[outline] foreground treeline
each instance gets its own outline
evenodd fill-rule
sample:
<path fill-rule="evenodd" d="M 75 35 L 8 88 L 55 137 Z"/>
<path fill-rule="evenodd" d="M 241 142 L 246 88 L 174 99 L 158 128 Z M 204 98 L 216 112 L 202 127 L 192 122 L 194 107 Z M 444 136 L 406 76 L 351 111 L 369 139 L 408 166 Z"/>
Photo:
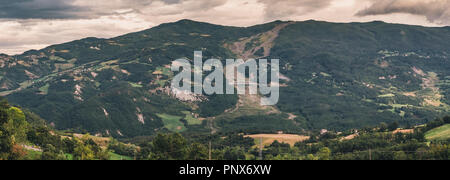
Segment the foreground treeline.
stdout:
<path fill-rule="evenodd" d="M 376 127 L 365 128 L 361 130 L 352 130 L 337 133 L 333 132 L 322 133 L 318 132 L 310 134 L 310 139 L 302 142 L 297 142 L 294 146 L 276 141 L 270 145 L 262 147 L 251 138 L 246 137 L 242 134 L 233 133 L 199 136 L 190 136 L 178 134 L 159 134 L 153 137 L 145 137 L 141 139 L 129 140 L 127 144 L 111 138 L 104 138 L 91 136 L 87 134 L 79 134 L 57 131 L 46 125 L 45 121 L 30 112 L 17 107 L 10 106 L 6 100 L 0 100 L 0 160 L 128 160 L 136 159 L 141 160 L 255 160 L 263 159 L 268 160 L 413 160 L 450 160 L 450 140 L 431 140 L 426 138 L 426 133 L 433 129 L 450 123 L 450 117 L 434 120 L 422 126 L 412 128 L 407 131 L 398 131 L 398 123 L 385 124 L 383 123 Z"/>
<path fill-rule="evenodd" d="M 179 134 L 161 134 L 157 136 L 149 142 L 141 144 L 141 150 L 138 154 L 138 159 L 154 159 L 159 160 L 164 159 L 176 159 L 199 160 L 211 159 L 222 160 L 256 160 L 260 159 L 269 160 L 450 160 L 450 140 L 440 141 L 430 141 L 425 138 L 425 133 L 434 128 L 450 123 L 450 116 L 445 118 L 434 120 L 423 126 L 410 129 L 406 132 L 398 131 L 398 123 L 386 124 L 383 123 L 376 127 L 367 128 L 360 130 L 353 130 L 341 133 L 330 132 L 312 135 L 310 139 L 306 141 L 296 143 L 294 146 L 276 141 L 270 145 L 262 148 L 257 145 L 253 139 L 245 137 L 241 135 L 229 135 L 224 137 L 216 136 L 205 138 L 194 138 L 199 142 L 190 142 L 185 138 Z"/>
<path fill-rule="evenodd" d="M 207 160 L 211 158 L 213 160 L 232 160 L 251 159 L 249 153 L 255 144 L 253 139 L 244 137 L 239 135 L 232 135 L 225 137 L 220 137 L 218 136 L 198 139 L 198 141 L 190 141 L 177 132 L 176 134 L 159 134 L 151 141 L 140 145 L 141 149 L 137 156 L 137 159 L 148 160 Z"/>
<path fill-rule="evenodd" d="M 425 138 L 425 134 L 430 130 L 443 125 L 450 123 L 450 116 L 444 118 L 435 120 L 430 122 L 423 126 L 411 128 L 406 131 L 396 131 L 398 127 L 398 123 L 387 124 L 383 123 L 377 127 L 367 128 L 360 130 L 353 130 L 339 134 L 331 132 L 315 136 L 311 136 L 310 140 L 296 143 L 292 149 L 289 145 L 276 142 L 267 148 L 266 159 L 291 159 L 336 160 L 446 160 L 450 159 L 450 139 L 442 141 L 430 141 Z M 347 140 L 346 137 L 352 137 Z"/>
<path fill-rule="evenodd" d="M 100 147 L 100 146 L 87 136 L 79 137 L 66 137 L 56 134 L 52 129 L 45 125 L 44 121 L 36 115 L 28 111 L 24 111 L 19 108 L 10 106 L 6 100 L 0 98 L 0 160 L 31 160 L 35 159 L 50 160 L 79 160 L 102 159 L 109 159 L 108 151 Z"/>

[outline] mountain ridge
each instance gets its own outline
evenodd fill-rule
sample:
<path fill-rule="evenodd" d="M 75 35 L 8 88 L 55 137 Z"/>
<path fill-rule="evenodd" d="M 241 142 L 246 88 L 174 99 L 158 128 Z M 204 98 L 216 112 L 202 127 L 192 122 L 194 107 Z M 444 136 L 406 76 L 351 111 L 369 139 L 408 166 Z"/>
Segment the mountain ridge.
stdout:
<path fill-rule="evenodd" d="M 398 121 L 403 125 L 423 123 L 449 113 L 449 90 L 448 58 L 450 43 L 450 31 L 449 27 L 433 28 L 376 22 L 362 23 L 331 23 L 319 21 L 286 22 L 279 21 L 248 27 L 223 26 L 187 20 L 171 23 L 162 24 L 153 28 L 108 39 L 88 38 L 51 46 L 40 50 L 32 50 L 20 55 L 0 57 L 0 95 L 5 96 L 12 102 L 33 110 L 58 128 L 87 129 L 90 133 L 127 137 L 150 135 L 159 132 L 209 133 L 213 132 L 275 132 L 280 130 L 298 133 L 306 130 L 323 128 L 341 130 L 388 122 Z M 233 58 L 241 56 L 228 46 L 238 42 L 249 54 L 244 57 L 281 58 L 281 73 L 286 77 L 282 82 L 280 102 L 275 108 L 262 108 L 254 103 L 254 97 L 212 95 L 206 97 L 207 101 L 186 102 L 169 93 L 167 88 L 173 75 L 168 66 L 172 60 L 183 57 L 191 59 L 195 50 L 203 50 L 204 58 Z M 274 34 L 270 33 L 279 25 L 288 24 Z"/>
<path fill-rule="evenodd" d="M 324 21 L 316 20 L 312 19 L 303 21 L 295 21 L 291 20 L 285 21 L 279 20 L 275 20 L 271 22 L 264 23 L 247 26 L 246 27 L 240 26 L 230 26 L 211 23 L 199 21 L 197 21 L 189 19 L 183 19 L 176 21 L 167 23 L 163 23 L 153 27 L 139 31 L 126 33 L 124 34 L 109 38 L 90 37 L 86 37 L 81 39 L 65 42 L 57 44 L 50 45 L 41 49 L 31 49 L 24 52 L 20 54 L 11 55 L 0 52 L 0 55 L 12 56 L 16 56 L 26 54 L 30 52 L 43 50 L 52 46 L 60 45 L 77 41 L 89 39 L 94 39 L 105 40 L 112 39 L 131 34 L 144 32 L 157 27 L 162 26 L 180 23 L 195 23 L 211 25 L 218 26 L 226 27 L 245 28 L 249 28 L 273 23 L 290 22 L 300 23 L 305 22 L 319 22 L 335 24 L 364 24 L 377 23 L 395 25 L 413 26 L 417 27 L 432 28 L 438 28 L 449 29 L 450 31 L 450 26 L 438 26 L 440 27 L 429 26 L 415 25 L 396 23 L 390 23 L 383 21 L 376 20 L 372 21 L 364 22 L 350 22 L 346 23 L 344 22 L 336 22 Z"/>

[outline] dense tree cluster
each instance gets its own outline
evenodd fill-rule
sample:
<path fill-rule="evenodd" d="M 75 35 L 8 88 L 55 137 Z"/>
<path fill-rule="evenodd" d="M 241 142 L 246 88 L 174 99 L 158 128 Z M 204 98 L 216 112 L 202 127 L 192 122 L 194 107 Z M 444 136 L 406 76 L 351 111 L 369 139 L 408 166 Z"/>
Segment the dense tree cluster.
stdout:
<path fill-rule="evenodd" d="M 19 108 L 15 107 L 11 107 L 6 100 L 0 98 L 0 159 L 19 159 L 24 153 L 23 149 L 20 147 L 20 143 L 26 142 L 26 133 L 28 130 L 29 126 L 25 119 L 25 115 Z"/>
<path fill-rule="evenodd" d="M 102 148 L 87 135 L 80 138 L 74 137 L 75 136 L 66 137 L 56 134 L 55 131 L 48 127 L 43 120 L 36 115 L 27 111 L 23 111 L 17 107 L 10 106 L 8 102 L 4 99 L 0 99 L 0 159 L 18 160 L 27 159 L 58 160 L 69 160 L 73 159 L 78 160 L 94 160 L 109 159 L 108 151 Z M 38 152 L 38 156 L 31 156 L 30 152 Z"/>
<path fill-rule="evenodd" d="M 9 105 L 6 100 L 0 99 L 0 160 L 40 159 L 45 160 L 106 160 L 111 159 L 111 153 L 131 159 L 154 160 L 256 160 L 260 159 L 269 160 L 375 160 L 406 160 L 410 159 L 425 160 L 448 160 L 450 156 L 449 140 L 430 141 L 425 138 L 425 134 L 433 129 L 450 123 L 450 117 L 446 117 L 429 122 L 422 126 L 414 127 L 412 132 L 404 133 L 396 132 L 400 123 L 394 122 L 388 124 L 384 123 L 374 127 L 369 127 L 358 130 L 351 130 L 339 133 L 330 131 L 325 133 L 311 132 L 309 141 L 297 142 L 294 146 L 277 141 L 262 148 L 256 144 L 254 139 L 235 133 L 193 136 L 188 133 L 183 134 L 158 134 L 152 137 L 142 139 L 137 143 L 125 143 L 112 138 L 107 140 L 107 144 L 101 145 L 89 134 L 81 135 L 53 130 L 38 116 L 26 110 Z M 343 139 L 353 134 L 353 138 Z"/>
<path fill-rule="evenodd" d="M 267 160 L 408 160 L 412 159 L 417 160 L 448 160 L 450 157 L 450 150 L 449 141 L 430 141 L 425 138 L 425 133 L 429 130 L 449 122 L 450 117 L 446 117 L 428 123 L 424 126 L 414 128 L 414 131 L 410 133 L 394 133 L 400 125 L 396 122 L 388 124 L 382 122 L 379 126 L 339 133 L 328 132 L 321 134 L 317 133 L 313 133 L 310 139 L 306 141 L 296 143 L 294 146 L 276 141 L 262 149 L 258 146 L 255 146 L 254 140 L 240 135 L 230 135 L 223 137 L 213 135 L 205 139 L 197 138 L 195 142 L 190 142 L 179 134 L 161 134 L 157 136 L 146 145 L 142 146 L 142 152 L 138 153 L 140 159 L 178 159 L 195 160 L 208 158 L 209 151 L 207 148 L 208 142 L 212 142 L 211 155 L 211 159 L 226 160 L 256 160 L 261 158 Z M 347 136 L 352 134 L 356 135 L 350 139 L 342 139 Z"/>

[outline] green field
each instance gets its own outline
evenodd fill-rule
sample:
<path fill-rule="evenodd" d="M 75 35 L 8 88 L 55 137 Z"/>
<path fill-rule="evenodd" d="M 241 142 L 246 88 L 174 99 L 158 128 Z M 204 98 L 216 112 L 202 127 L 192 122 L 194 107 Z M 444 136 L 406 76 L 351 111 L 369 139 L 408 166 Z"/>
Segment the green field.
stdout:
<path fill-rule="evenodd" d="M 380 95 L 377 97 L 381 98 L 384 98 L 395 97 L 395 95 L 391 93 L 389 94 Z"/>
<path fill-rule="evenodd" d="M 183 123 L 180 121 L 182 117 L 178 116 L 175 116 L 166 114 L 157 114 L 157 116 L 163 120 L 164 126 L 164 127 L 173 132 L 182 132 L 186 130 L 186 129 Z"/>
<path fill-rule="evenodd" d="M 42 94 L 47 95 L 48 93 L 48 91 L 50 84 L 47 83 L 46 85 L 40 88 L 39 89 Z"/>
<path fill-rule="evenodd" d="M 192 112 L 186 111 L 182 111 L 182 113 L 186 115 L 185 119 L 189 125 L 201 125 L 202 123 L 203 122 L 194 117 L 193 116 L 191 113 Z"/>
<path fill-rule="evenodd" d="M 53 55 L 49 57 L 50 60 L 57 61 L 68 61 L 66 59 L 56 56 Z"/>
<path fill-rule="evenodd" d="M 25 150 L 27 154 L 26 153 L 26 158 L 24 159 L 31 160 L 37 160 L 41 159 L 41 157 L 43 153 L 43 152 L 31 150 Z M 66 159 L 69 160 L 73 160 L 73 155 L 68 153 L 65 153 Z M 112 158 L 112 155 L 111 156 Z"/>
<path fill-rule="evenodd" d="M 109 152 L 110 158 L 109 160 L 133 160 L 133 159 L 132 157 L 120 155 L 112 152 Z"/>
<path fill-rule="evenodd" d="M 425 137 L 429 140 L 446 140 L 450 139 L 450 124 L 447 124 L 442 126 L 431 130 L 426 133 Z"/>
<path fill-rule="evenodd" d="M 42 154 L 42 152 L 30 150 L 25 150 L 26 152 L 26 158 L 24 159 L 34 160 L 36 159 L 40 159 Z"/>
<path fill-rule="evenodd" d="M 129 82 L 130 85 L 135 88 L 142 88 L 143 86 L 139 84 L 131 82 Z"/>

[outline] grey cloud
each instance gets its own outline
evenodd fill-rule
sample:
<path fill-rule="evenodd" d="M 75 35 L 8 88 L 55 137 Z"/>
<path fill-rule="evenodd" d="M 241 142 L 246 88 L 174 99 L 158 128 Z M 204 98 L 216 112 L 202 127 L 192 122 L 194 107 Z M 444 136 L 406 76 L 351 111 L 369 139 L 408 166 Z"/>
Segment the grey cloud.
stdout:
<path fill-rule="evenodd" d="M 265 6 L 265 18 L 270 20 L 283 18 L 288 17 L 294 15 L 304 15 L 321 9 L 329 6 L 332 0 L 259 0 L 259 2 L 263 3 Z"/>
<path fill-rule="evenodd" d="M 183 0 L 161 0 L 167 4 L 177 4 L 181 2 Z"/>
<path fill-rule="evenodd" d="M 397 13 L 405 13 L 409 14 L 425 16 L 427 20 L 434 23 L 443 24 L 450 24 L 450 0 L 389 0 L 372 0 L 373 4 L 369 7 L 360 11 L 355 15 L 359 16 L 378 15 L 383 15 Z"/>
<path fill-rule="evenodd" d="M 78 18 L 82 17 L 82 12 L 88 10 L 84 7 L 80 7 L 72 5 L 75 0 L 0 0 L 0 18 L 7 19 L 59 19 Z"/>
<path fill-rule="evenodd" d="M 209 9 L 226 3 L 227 0 L 0 0 L 0 19 L 88 19 L 106 15 L 113 15 L 118 14 L 116 10 L 131 9 L 131 12 L 141 13 L 141 10 L 150 7 L 155 2 L 162 2 L 167 5 L 171 6 L 173 5 L 180 6 L 180 11 L 193 11 Z"/>

